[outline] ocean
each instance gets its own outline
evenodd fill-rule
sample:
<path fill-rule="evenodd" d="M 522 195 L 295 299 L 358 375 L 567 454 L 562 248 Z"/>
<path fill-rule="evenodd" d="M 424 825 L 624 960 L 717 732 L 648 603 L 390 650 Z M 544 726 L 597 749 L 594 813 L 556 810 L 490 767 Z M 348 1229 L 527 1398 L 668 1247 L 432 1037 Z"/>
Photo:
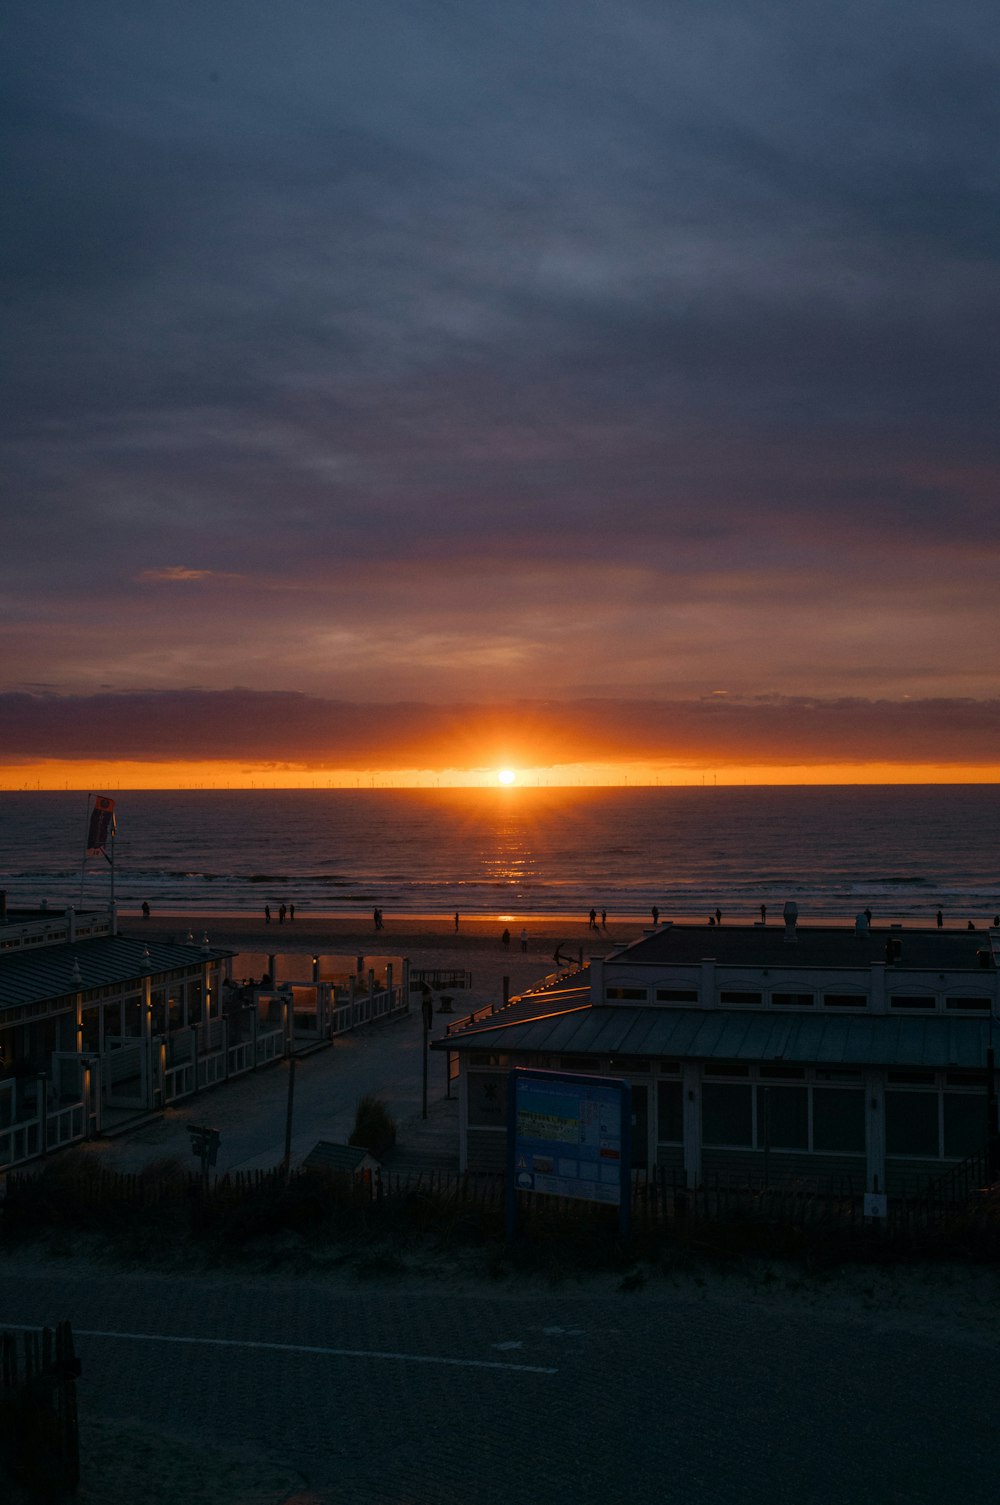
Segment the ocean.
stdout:
<path fill-rule="evenodd" d="M 756 919 L 764 903 L 775 919 L 786 899 L 796 900 L 802 918 L 852 918 L 867 905 L 879 920 L 930 921 L 940 906 L 950 922 L 990 920 L 1000 906 L 1000 785 L 850 787 L 200 791 L 116 793 L 115 896 L 125 912 L 147 901 L 155 911 L 198 916 L 253 912 L 293 901 L 301 915 L 350 915 L 381 907 L 386 913 L 501 916 L 549 914 L 583 918 L 592 905 L 618 919 L 647 917 L 655 903 L 664 918 L 704 918 L 718 906 L 731 921 Z M 11 905 L 80 902 L 88 801 L 80 792 L 0 792 L 0 883 Z M 104 905 L 110 896 L 110 865 L 100 857 L 87 859 L 83 904 Z"/>

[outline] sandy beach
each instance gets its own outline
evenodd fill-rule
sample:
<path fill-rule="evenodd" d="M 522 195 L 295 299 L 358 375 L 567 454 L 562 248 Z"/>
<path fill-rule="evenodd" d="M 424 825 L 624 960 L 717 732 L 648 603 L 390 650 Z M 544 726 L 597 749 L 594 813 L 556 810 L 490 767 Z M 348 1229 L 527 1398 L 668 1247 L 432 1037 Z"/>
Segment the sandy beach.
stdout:
<path fill-rule="evenodd" d="M 183 936 L 189 929 L 198 941 L 206 931 L 212 944 L 248 951 L 391 952 L 406 954 L 415 949 L 448 952 L 503 953 L 502 932 L 510 931 L 510 954 L 519 950 L 521 930 L 527 930 L 531 952 L 552 952 L 558 943 L 575 952 L 582 946 L 586 955 L 635 938 L 643 932 L 643 922 L 635 917 L 608 921 L 606 926 L 595 931 L 589 927 L 586 916 L 532 915 L 460 916 L 457 930 L 452 915 L 412 914 L 400 916 L 386 913 L 382 930 L 376 930 L 370 916 L 346 915 L 315 916 L 299 912 L 294 921 L 279 922 L 276 913 L 268 925 L 262 915 L 232 914 L 208 914 L 200 915 L 155 913 L 145 920 L 138 911 L 119 911 L 119 929 L 124 933 L 154 937 L 161 940 Z"/>
<path fill-rule="evenodd" d="M 278 978 L 308 977 L 308 966 L 296 967 L 295 956 L 354 959 L 359 955 L 382 976 L 387 960 L 408 958 L 413 966 L 428 969 L 462 969 L 472 974 L 472 985 L 456 1003 L 471 1009 L 502 1000 L 505 977 L 511 997 L 571 962 L 586 962 L 592 954 L 603 955 L 612 945 L 630 940 L 641 934 L 641 925 L 618 923 L 596 932 L 589 929 L 586 919 L 571 921 L 564 917 L 546 916 L 498 922 L 495 918 L 461 919 L 457 932 L 452 917 L 435 915 L 386 916 L 383 930 L 376 931 L 370 919 L 354 916 L 300 918 L 283 924 L 248 915 L 213 915 L 199 920 L 187 915 L 154 914 L 147 920 L 136 914 L 119 915 L 120 933 L 159 941 L 182 940 L 190 933 L 199 944 L 206 934 L 211 945 L 238 953 L 233 964 L 233 976 L 251 976 L 265 969 L 268 956 L 276 955 Z M 510 930 L 509 946 L 502 943 L 503 928 Z M 557 949 L 563 962 L 556 964 Z"/>

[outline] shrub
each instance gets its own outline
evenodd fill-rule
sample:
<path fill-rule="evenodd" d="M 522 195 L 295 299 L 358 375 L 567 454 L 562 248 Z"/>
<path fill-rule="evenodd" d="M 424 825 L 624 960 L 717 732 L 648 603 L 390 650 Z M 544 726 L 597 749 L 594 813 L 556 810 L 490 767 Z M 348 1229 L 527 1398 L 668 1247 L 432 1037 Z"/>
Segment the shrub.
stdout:
<path fill-rule="evenodd" d="M 362 1147 L 378 1159 L 382 1158 L 395 1146 L 396 1134 L 395 1123 L 385 1106 L 377 1099 L 371 1096 L 365 1096 L 358 1102 L 354 1127 L 348 1141 L 349 1145 Z"/>

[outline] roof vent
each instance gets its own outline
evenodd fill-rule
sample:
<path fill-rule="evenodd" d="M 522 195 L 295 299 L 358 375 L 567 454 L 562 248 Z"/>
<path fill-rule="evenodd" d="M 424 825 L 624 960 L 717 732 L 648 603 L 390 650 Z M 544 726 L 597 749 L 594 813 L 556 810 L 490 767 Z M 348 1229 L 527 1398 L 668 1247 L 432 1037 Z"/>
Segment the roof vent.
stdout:
<path fill-rule="evenodd" d="M 71 979 L 74 984 L 78 985 L 82 985 L 83 980 L 78 957 L 74 957 Z"/>
<path fill-rule="evenodd" d="M 797 943 L 797 931 L 798 907 L 796 901 L 786 901 L 783 908 L 783 917 L 785 925 L 784 942 Z"/>

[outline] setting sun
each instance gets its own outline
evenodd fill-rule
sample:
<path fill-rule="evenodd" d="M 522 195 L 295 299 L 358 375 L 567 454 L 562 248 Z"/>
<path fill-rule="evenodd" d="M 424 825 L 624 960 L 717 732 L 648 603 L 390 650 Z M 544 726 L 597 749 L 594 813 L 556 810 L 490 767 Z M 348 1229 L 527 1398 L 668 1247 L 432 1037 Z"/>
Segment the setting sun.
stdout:
<path fill-rule="evenodd" d="M 503 785 L 511 785 L 515 782 L 516 776 L 515 771 L 509 768 L 499 769 L 497 776 L 498 782 Z"/>

